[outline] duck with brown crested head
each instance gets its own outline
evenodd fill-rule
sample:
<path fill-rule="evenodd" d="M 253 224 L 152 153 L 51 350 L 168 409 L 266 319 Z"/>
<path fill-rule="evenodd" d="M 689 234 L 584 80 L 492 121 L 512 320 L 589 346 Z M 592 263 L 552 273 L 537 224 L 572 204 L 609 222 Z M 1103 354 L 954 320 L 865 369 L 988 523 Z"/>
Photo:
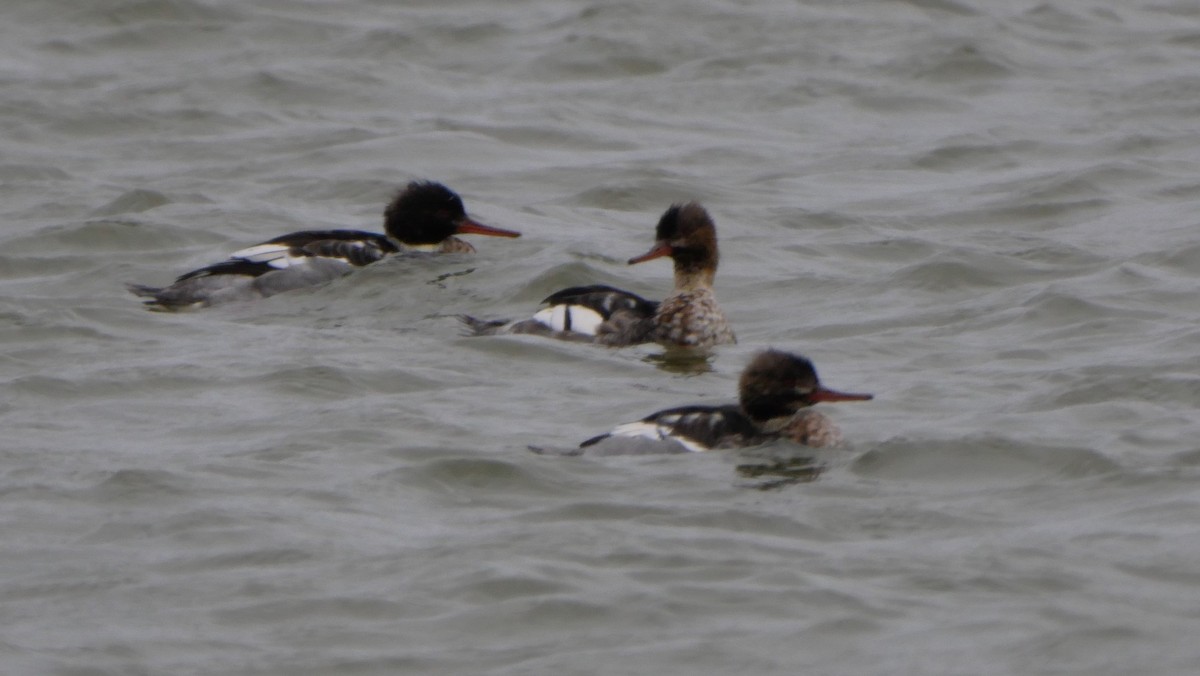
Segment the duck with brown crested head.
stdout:
<path fill-rule="evenodd" d="M 655 243 L 648 252 L 628 260 L 630 265 L 669 256 L 674 264 L 674 290 L 661 302 L 651 301 L 630 292 L 604 285 L 573 287 L 559 291 L 543 300 L 546 306 L 529 319 L 518 321 L 486 321 L 467 316 L 460 317 L 474 335 L 533 334 L 616 347 L 655 342 L 668 346 L 704 348 L 736 342 L 736 337 L 715 297 L 713 283 L 719 259 L 715 225 L 706 210 L 698 202 L 672 205 L 661 217 L 656 228 Z"/>
<path fill-rule="evenodd" d="M 474 234 L 517 238 L 521 233 L 485 225 L 469 217 L 458 194 L 438 182 L 413 181 L 397 193 L 384 212 L 385 234 L 355 230 L 313 230 L 290 233 L 235 252 L 225 260 L 181 275 L 170 286 L 158 287 L 130 284 L 129 291 L 147 299 L 146 304 L 153 309 L 168 310 L 208 306 L 224 302 L 262 298 L 286 291 L 321 284 L 394 254 L 406 252 L 473 253 L 475 247 L 455 235 Z"/>
<path fill-rule="evenodd" d="M 780 439 L 786 439 L 812 447 L 831 447 L 843 444 L 840 431 L 828 417 L 809 408 L 820 402 L 863 401 L 872 399 L 874 395 L 839 392 L 822 386 L 812 363 L 803 356 L 776 350 L 767 350 L 756 355 L 743 371 L 739 379 L 739 404 L 717 406 L 693 405 L 662 410 L 634 422 L 621 425 L 609 432 L 589 439 L 580 444 L 579 453 L 606 455 L 654 453 L 692 452 L 749 447 Z"/>

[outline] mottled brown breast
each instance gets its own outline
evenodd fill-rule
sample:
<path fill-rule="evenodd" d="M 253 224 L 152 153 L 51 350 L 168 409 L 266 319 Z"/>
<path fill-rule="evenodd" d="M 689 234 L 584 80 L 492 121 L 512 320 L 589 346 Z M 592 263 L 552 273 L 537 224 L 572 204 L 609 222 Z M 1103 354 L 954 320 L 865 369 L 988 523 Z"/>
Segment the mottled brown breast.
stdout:
<path fill-rule="evenodd" d="M 437 250 L 441 253 L 475 253 L 476 251 L 473 245 L 468 242 L 457 237 L 452 236 L 442 241 Z"/>
<path fill-rule="evenodd" d="M 655 338 L 657 342 L 689 347 L 710 347 L 715 345 L 736 343 L 736 338 L 711 290 L 707 288 L 680 292 L 663 301 L 655 317 Z"/>
<path fill-rule="evenodd" d="M 803 410 L 794 415 L 786 424 L 780 432 L 781 435 L 803 445 L 814 447 L 836 447 L 844 444 L 840 431 L 830 419 L 817 411 L 809 410 Z"/>

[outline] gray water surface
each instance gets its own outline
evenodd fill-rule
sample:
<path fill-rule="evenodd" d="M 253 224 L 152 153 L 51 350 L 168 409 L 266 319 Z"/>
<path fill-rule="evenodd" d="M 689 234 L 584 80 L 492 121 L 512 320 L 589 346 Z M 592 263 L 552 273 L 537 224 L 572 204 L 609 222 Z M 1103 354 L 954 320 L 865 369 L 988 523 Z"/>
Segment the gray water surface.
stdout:
<path fill-rule="evenodd" d="M 742 674 L 1185 675 L 1200 665 L 1200 325 L 1200 7 L 1190 0 L 625 2 L 232 2 L 228 0 L 11 1 L 0 8 L 0 213 L 0 659 L 5 674 Z M 192 313 L 150 313 L 122 288 L 125 282 L 156 284 L 276 234 L 316 227 L 380 228 L 382 207 L 398 186 L 417 177 L 446 181 L 481 221 L 524 232 L 518 241 L 474 237 L 478 256 L 384 262 L 321 289 Z M 453 316 L 518 317 L 563 285 L 604 282 L 657 298 L 671 288 L 668 263 L 623 264 L 650 246 L 654 223 L 671 202 L 699 199 L 717 220 L 722 256 L 716 291 L 741 340 L 690 372 L 663 363 L 652 346 L 617 351 L 520 337 L 466 339 Z M 876 393 L 874 402 L 825 406 L 854 448 L 815 452 L 782 444 L 740 453 L 596 459 L 534 455 L 529 445 L 557 450 L 666 406 L 732 401 L 740 368 L 766 345 L 809 355 L 830 387 Z"/>

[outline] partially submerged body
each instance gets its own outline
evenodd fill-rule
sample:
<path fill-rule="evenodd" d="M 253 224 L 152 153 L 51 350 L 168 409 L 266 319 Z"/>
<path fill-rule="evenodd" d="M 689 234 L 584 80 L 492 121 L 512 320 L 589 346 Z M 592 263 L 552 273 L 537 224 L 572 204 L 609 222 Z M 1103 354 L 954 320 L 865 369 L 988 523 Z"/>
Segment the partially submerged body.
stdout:
<path fill-rule="evenodd" d="M 712 285 L 719 259 L 714 225 L 708 214 L 698 203 L 671 206 L 662 216 L 656 229 L 656 243 L 646 254 L 628 260 L 632 264 L 663 257 L 673 258 L 676 288 L 662 302 L 650 301 L 630 292 L 604 285 L 573 287 L 556 292 L 542 301 L 546 306 L 528 319 L 516 321 L 488 321 L 465 316 L 461 319 L 475 335 L 531 334 L 616 347 L 656 342 L 664 345 L 691 348 L 705 348 L 736 342 L 736 338 L 715 297 Z"/>
<path fill-rule="evenodd" d="M 454 235 L 469 233 L 516 238 L 519 233 L 485 225 L 469 218 L 458 195 L 441 184 L 414 181 L 398 194 L 385 211 L 385 234 L 356 230 L 313 230 L 290 233 L 235 252 L 225 260 L 181 275 L 171 285 L 164 287 L 130 284 L 129 291 L 147 299 L 146 304 L 153 309 L 173 310 L 261 298 L 296 289 L 320 285 L 394 254 L 413 251 L 441 253 L 474 253 L 474 246 Z"/>
<path fill-rule="evenodd" d="M 811 447 L 831 447 L 843 444 L 840 432 L 829 418 L 809 407 L 818 402 L 859 401 L 872 399 L 872 395 L 844 393 L 822 387 L 810 361 L 801 356 L 769 349 L 757 355 L 743 371 L 739 380 L 739 403 L 735 405 L 707 406 L 695 405 L 665 409 L 582 442 L 578 452 L 601 455 L 695 452 L 749 447 L 784 438 Z"/>

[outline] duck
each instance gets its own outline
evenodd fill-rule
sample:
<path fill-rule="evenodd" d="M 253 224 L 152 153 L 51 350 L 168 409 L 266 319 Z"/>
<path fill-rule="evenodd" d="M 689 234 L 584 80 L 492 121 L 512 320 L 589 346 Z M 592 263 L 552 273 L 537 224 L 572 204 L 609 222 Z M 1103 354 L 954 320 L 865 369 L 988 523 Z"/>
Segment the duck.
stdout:
<path fill-rule="evenodd" d="M 769 348 L 755 355 L 740 374 L 738 387 L 739 399 L 737 404 L 717 405 L 690 405 L 661 410 L 634 422 L 623 424 L 606 433 L 584 440 L 572 454 L 616 455 L 627 454 L 700 452 L 750 447 L 781 439 L 816 448 L 837 447 L 844 444 L 840 430 L 827 416 L 810 408 L 817 403 L 872 400 L 874 395 L 840 392 L 823 386 L 811 361 L 804 356 Z"/>
<path fill-rule="evenodd" d="M 719 259 L 715 224 L 705 208 L 696 202 L 671 205 L 662 215 L 656 227 L 654 245 L 645 253 L 627 260 L 630 265 L 665 257 L 671 258 L 674 266 L 674 290 L 662 301 L 649 300 L 631 292 L 605 285 L 576 286 L 558 291 L 543 300 L 544 307 L 523 321 L 485 320 L 465 315 L 460 317 L 470 335 L 531 334 L 614 347 L 651 343 L 672 347 L 707 349 L 719 345 L 736 343 L 736 336 L 714 295 L 713 284 Z"/>
<path fill-rule="evenodd" d="M 418 180 L 409 183 L 397 192 L 384 211 L 384 233 L 344 229 L 293 232 L 234 252 L 226 260 L 185 273 L 165 288 L 131 283 L 127 287 L 134 295 L 148 299 L 144 303 L 154 310 L 176 310 L 211 306 L 220 303 L 261 298 L 296 289 L 319 285 L 395 254 L 417 252 L 471 254 L 476 248 L 456 235 L 473 234 L 512 238 L 521 236 L 519 232 L 486 225 L 468 216 L 460 196 L 442 183 Z"/>

